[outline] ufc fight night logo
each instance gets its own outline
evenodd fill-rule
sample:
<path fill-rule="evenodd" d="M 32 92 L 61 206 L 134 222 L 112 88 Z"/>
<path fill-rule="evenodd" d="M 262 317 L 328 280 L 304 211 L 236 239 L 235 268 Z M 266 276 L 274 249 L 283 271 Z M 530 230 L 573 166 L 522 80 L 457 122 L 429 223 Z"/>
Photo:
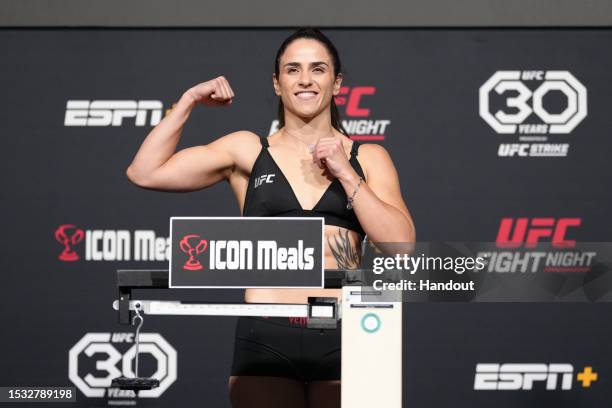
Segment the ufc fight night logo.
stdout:
<path fill-rule="evenodd" d="M 577 247 L 577 242 L 573 238 L 582 224 L 582 217 L 535 217 L 531 218 L 523 217 L 516 218 L 506 217 L 501 220 L 496 239 L 496 246 L 499 250 L 491 250 L 478 252 L 478 256 L 487 259 L 485 272 L 506 273 L 530 273 L 543 272 L 547 273 L 590 272 L 598 253 Z"/>
<path fill-rule="evenodd" d="M 577 217 L 565 218 L 542 217 L 530 218 L 502 218 L 496 240 L 497 246 L 501 248 L 518 248 L 524 244 L 526 248 L 534 248 L 543 239 L 550 239 L 553 247 L 559 247 L 564 248 L 571 247 L 575 247 L 577 241 L 566 239 L 568 229 L 578 227 L 582 224 L 582 219 Z"/>
<path fill-rule="evenodd" d="M 87 397 L 100 398 L 104 397 L 113 398 L 127 398 L 134 397 L 133 391 L 110 388 L 112 379 L 122 376 L 135 377 L 135 341 L 133 333 L 88 333 L 69 350 L 69 378 L 76 387 Z M 139 376 L 157 378 L 160 382 L 160 387 L 150 390 L 140 391 L 138 397 L 157 398 L 177 379 L 177 352 L 159 333 L 141 333 L 139 337 Z"/>
<path fill-rule="evenodd" d="M 118 126 L 122 126 L 124 119 L 130 119 L 135 126 L 155 126 L 160 122 L 162 115 L 162 102 L 155 100 L 96 100 L 92 101 L 86 100 L 69 100 L 67 102 L 64 123 L 65 126 L 89 126 L 93 127 Z"/>
<path fill-rule="evenodd" d="M 587 115 L 587 90 L 569 71 L 497 71 L 479 88 L 479 115 L 497 134 L 518 135 L 518 140 L 514 143 L 501 143 L 498 150 L 498 156 L 537 157 L 565 157 L 569 151 L 569 143 L 548 143 L 548 135 L 567 135 L 579 125 Z"/>

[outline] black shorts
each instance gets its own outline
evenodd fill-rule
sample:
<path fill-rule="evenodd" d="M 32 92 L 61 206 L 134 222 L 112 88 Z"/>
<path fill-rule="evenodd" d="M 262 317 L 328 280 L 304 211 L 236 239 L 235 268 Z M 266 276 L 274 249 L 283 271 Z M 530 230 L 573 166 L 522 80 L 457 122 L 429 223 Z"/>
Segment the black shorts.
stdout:
<path fill-rule="evenodd" d="M 319 381 L 340 380 L 341 332 L 341 320 L 336 329 L 307 329 L 306 324 L 306 318 L 268 317 L 239 317 L 236 328 L 234 355 L 231 374 L 235 376 L 263 376 L 284 377 L 304 381 Z"/>

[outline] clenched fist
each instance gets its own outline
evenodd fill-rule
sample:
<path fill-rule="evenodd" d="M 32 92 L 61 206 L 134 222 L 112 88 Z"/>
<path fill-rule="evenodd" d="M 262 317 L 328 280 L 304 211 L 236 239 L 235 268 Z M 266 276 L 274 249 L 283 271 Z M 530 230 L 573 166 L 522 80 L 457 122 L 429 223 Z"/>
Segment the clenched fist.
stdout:
<path fill-rule="evenodd" d="M 200 103 L 209 106 L 223 106 L 230 105 L 235 95 L 226 78 L 222 76 L 213 79 L 199 84 L 189 89 L 187 92 L 193 99 L 195 103 Z"/>

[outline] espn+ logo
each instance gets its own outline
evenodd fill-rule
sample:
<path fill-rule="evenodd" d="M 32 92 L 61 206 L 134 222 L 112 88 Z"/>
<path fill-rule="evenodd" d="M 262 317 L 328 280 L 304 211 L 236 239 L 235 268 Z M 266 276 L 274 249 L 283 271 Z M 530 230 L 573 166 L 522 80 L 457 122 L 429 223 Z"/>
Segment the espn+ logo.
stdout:
<path fill-rule="evenodd" d="M 558 389 L 565 390 L 572 390 L 574 374 L 574 368 L 572 364 L 477 364 L 474 382 L 474 390 L 504 390 L 508 391 L 515 390 L 531 390 L 537 387 L 536 383 L 542 383 L 544 389 L 549 391 Z M 598 374 L 594 372 L 591 366 L 586 366 L 582 371 L 577 374 L 576 378 L 583 388 L 590 388 L 591 384 L 598 379 Z"/>

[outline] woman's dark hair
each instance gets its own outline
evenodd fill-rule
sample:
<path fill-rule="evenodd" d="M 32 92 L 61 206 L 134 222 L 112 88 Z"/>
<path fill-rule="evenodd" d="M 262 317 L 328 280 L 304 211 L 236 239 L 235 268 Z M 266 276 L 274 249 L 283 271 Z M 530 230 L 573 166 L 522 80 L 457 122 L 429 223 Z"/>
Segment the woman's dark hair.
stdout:
<path fill-rule="evenodd" d="M 332 59 L 334 74 L 334 80 L 341 71 L 341 64 L 338 52 L 332 42 L 318 29 L 309 27 L 299 29 L 283 41 L 277 52 L 275 62 L 275 75 L 278 80 L 280 72 L 279 69 L 280 59 L 288 46 L 294 41 L 298 39 L 311 39 L 316 40 L 325 46 Z M 348 137 L 348 133 L 344 128 L 341 122 L 339 112 L 333 97 L 330 104 L 331 122 L 332 126 L 341 133 Z M 285 125 L 284 106 L 282 101 L 279 97 L 278 113 L 279 129 Z"/>

